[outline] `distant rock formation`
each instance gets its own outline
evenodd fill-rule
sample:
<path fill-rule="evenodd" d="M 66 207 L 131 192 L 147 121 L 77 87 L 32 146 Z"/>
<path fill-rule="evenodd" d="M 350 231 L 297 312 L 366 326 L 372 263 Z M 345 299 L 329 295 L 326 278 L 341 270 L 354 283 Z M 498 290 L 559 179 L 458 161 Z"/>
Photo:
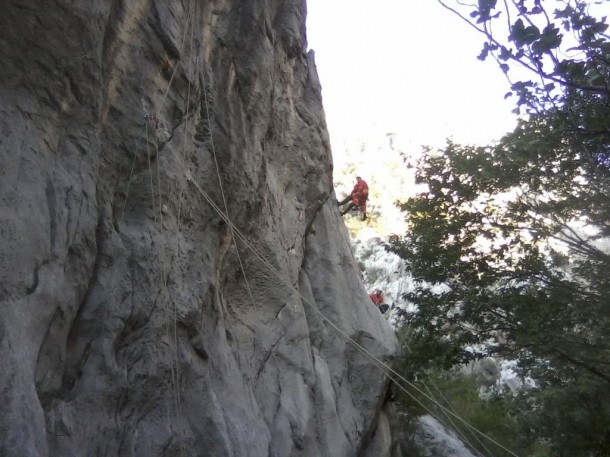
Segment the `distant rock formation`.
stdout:
<path fill-rule="evenodd" d="M 389 361 L 398 347 L 388 322 L 368 302 L 332 192 L 332 161 L 314 56 L 306 53 L 305 1 L 167 0 L 6 0 L 0 16 L 0 400 L 0 453 L 3 457 L 114 456 L 275 456 L 386 456 L 389 451 L 389 428 L 383 407 L 387 381 L 371 360 L 324 320 L 320 312 L 376 357 Z"/>
<path fill-rule="evenodd" d="M 458 438 L 453 432 L 449 430 L 433 417 L 429 415 L 425 415 L 417 419 L 416 433 L 414 436 L 414 441 L 419 453 L 420 457 L 477 457 L 474 453 L 464 445 L 463 441 Z"/>

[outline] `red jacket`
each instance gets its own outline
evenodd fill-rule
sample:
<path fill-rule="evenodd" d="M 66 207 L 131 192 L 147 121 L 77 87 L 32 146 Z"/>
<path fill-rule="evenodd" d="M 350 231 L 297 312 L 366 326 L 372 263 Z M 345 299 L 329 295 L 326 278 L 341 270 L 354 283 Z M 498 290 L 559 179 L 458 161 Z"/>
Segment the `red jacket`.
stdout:
<path fill-rule="evenodd" d="M 370 294 L 369 295 L 369 296 L 375 305 L 377 305 L 377 306 L 383 303 L 383 298 L 381 294 L 377 294 L 374 293 Z"/>
<path fill-rule="evenodd" d="M 351 195 L 353 204 L 361 206 L 362 211 L 366 211 L 366 202 L 368 198 L 368 192 L 369 192 L 367 183 L 362 179 L 356 183 L 353 189 Z"/>
<path fill-rule="evenodd" d="M 360 181 L 356 183 L 352 191 L 352 194 L 358 194 L 358 195 L 366 198 L 368 195 L 369 191 L 367 183 L 362 179 L 360 179 Z"/>

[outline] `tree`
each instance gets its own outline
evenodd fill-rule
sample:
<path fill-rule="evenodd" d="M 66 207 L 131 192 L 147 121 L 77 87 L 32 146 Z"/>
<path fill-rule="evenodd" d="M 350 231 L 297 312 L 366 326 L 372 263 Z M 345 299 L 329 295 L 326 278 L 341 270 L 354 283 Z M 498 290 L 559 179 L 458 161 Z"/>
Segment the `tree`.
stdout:
<path fill-rule="evenodd" d="M 496 60 L 505 74 L 510 77 L 511 69 L 521 68 L 534 79 L 513 83 L 513 90 L 518 94 L 518 106 L 524 105 L 531 112 L 543 112 L 560 100 L 564 88 L 607 97 L 608 87 L 607 77 L 610 53 L 606 32 L 607 28 L 606 17 L 596 17 L 591 13 L 596 6 L 600 11 L 608 4 L 607 0 L 590 1 L 586 0 L 480 0 L 475 4 L 466 4 L 459 1 L 436 0 L 443 6 L 457 15 L 486 37 L 479 57 L 482 61 L 490 57 Z M 508 40 L 497 38 L 505 32 Z"/>
<path fill-rule="evenodd" d="M 405 326 L 412 349 L 416 348 L 423 357 L 410 359 L 413 369 L 424 370 L 431 366 L 449 366 L 493 354 L 518 360 L 522 376 L 534 379 L 536 388 L 527 391 L 515 406 L 530 434 L 550 441 L 553 455 L 588 456 L 610 455 L 610 398 L 605 394 L 610 386 L 610 166 L 610 44 L 605 19 L 594 18 L 586 1 L 507 1 L 479 0 L 478 5 L 453 7 L 439 1 L 485 35 L 481 58 L 494 58 L 509 77 L 515 65 L 527 69 L 533 78 L 511 82 L 511 93 L 516 95 L 517 109 L 523 116 L 517 128 L 495 145 L 484 147 L 463 146 L 449 142 L 442 151 L 426 150 L 417 165 L 417 181 L 428 185 L 428 191 L 400 204 L 409 225 L 407 236 L 390 238 L 389 249 L 406 259 L 416 279 L 444 286 L 441 293 L 422 287 L 407 296 L 419 310 L 407 316 Z M 504 23 L 510 38 L 503 43 L 495 32 Z M 569 415 L 562 409 L 570 404 Z M 468 15 L 463 8 L 472 8 Z"/>

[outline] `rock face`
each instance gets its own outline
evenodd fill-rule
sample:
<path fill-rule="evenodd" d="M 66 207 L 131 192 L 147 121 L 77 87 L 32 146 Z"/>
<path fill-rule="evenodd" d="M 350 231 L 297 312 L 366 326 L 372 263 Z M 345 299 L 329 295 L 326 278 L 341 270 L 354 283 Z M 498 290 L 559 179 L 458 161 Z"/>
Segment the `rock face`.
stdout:
<path fill-rule="evenodd" d="M 465 445 L 463 441 L 436 419 L 429 415 L 425 415 L 417 419 L 416 426 L 416 434 L 412 437 L 418 451 L 418 455 L 422 457 L 477 457 Z"/>
<path fill-rule="evenodd" d="M 370 358 L 348 341 L 348 337 L 382 360 L 390 360 L 397 346 L 389 325 L 367 300 L 333 196 L 331 155 L 313 54 L 305 54 L 305 0 L 18 0 L 6 0 L 0 16 L 0 400 L 0 455 L 4 457 L 45 456 L 387 456 L 389 432 L 382 408 L 387 381 Z"/>

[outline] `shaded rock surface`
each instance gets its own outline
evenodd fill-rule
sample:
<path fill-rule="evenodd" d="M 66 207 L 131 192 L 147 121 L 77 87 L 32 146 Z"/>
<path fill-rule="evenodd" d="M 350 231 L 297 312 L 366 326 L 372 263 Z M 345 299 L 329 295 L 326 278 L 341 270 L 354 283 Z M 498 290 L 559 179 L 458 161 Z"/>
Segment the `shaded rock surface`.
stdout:
<path fill-rule="evenodd" d="M 332 192 L 332 161 L 313 53 L 305 53 L 305 1 L 166 0 L 7 0 L 0 17 L 0 237 L 0 456 L 387 456 L 389 435 L 383 405 L 387 382 L 369 358 L 347 341 L 346 336 L 388 362 L 397 349 L 391 327 L 368 302 Z"/>

